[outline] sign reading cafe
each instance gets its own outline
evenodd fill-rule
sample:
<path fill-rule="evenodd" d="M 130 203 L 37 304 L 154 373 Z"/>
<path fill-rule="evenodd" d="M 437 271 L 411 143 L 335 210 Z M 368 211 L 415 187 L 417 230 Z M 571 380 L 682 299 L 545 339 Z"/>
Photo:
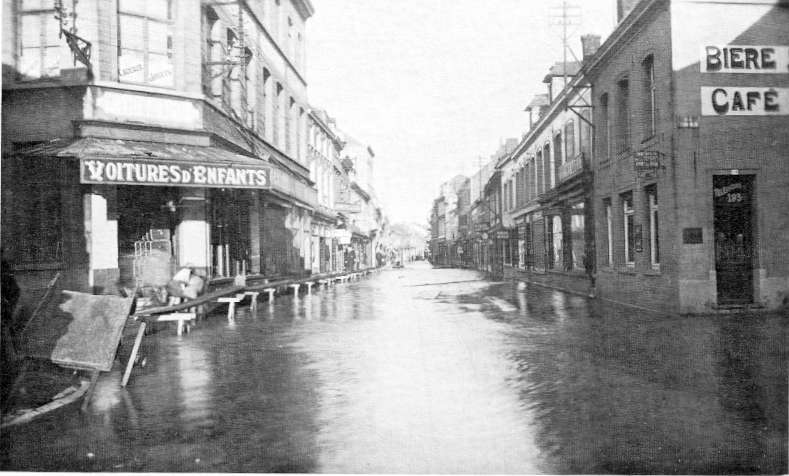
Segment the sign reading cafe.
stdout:
<path fill-rule="evenodd" d="M 270 167 L 249 165 L 236 166 L 205 164 L 197 164 L 159 160 L 131 160 L 127 159 L 83 158 L 80 162 L 80 182 L 87 184 L 159 185 L 228 188 L 268 188 L 270 184 Z"/>

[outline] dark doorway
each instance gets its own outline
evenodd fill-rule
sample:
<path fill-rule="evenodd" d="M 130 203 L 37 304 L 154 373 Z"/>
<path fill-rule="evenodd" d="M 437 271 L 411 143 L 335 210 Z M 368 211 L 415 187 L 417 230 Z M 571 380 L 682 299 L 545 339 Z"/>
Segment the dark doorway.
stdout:
<path fill-rule="evenodd" d="M 714 224 L 714 237 L 716 261 L 717 290 L 718 304 L 724 305 L 753 303 L 753 175 L 713 176 Z"/>

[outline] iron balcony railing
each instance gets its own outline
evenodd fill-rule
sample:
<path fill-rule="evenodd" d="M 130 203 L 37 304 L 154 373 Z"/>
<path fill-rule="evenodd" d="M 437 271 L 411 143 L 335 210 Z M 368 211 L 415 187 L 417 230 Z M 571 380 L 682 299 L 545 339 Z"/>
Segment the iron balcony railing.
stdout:
<path fill-rule="evenodd" d="M 576 175 L 581 172 L 584 168 L 584 155 L 582 151 L 570 160 L 560 165 L 558 173 L 558 180 L 560 183 Z"/>

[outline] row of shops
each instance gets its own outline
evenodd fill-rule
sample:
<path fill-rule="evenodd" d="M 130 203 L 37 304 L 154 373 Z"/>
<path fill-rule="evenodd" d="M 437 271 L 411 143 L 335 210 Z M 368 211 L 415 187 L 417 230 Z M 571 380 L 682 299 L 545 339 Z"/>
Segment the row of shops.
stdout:
<path fill-rule="evenodd" d="M 757 6 L 736 1 L 708 3 L 679 0 L 643 0 L 621 4 L 619 24 L 603 44 L 593 35 L 582 36 L 583 61 L 556 63 L 543 80 L 548 93 L 536 95 L 527 108 L 531 126 L 521 139 L 507 141 L 473 177 L 446 182 L 433 208 L 432 250 L 434 263 L 478 268 L 496 277 L 517 279 L 642 308 L 681 313 L 711 313 L 742 309 L 778 309 L 789 305 L 789 268 L 785 259 L 788 227 L 785 217 L 789 185 L 785 156 L 789 126 L 789 72 L 786 68 L 789 34 L 777 26 L 789 22 L 789 8 L 781 2 L 762 2 Z M 761 59 L 767 53 L 769 63 L 748 68 L 736 56 L 747 52 Z M 687 25 L 681 18 L 695 18 L 703 24 Z M 720 59 L 732 50 L 736 60 Z"/>

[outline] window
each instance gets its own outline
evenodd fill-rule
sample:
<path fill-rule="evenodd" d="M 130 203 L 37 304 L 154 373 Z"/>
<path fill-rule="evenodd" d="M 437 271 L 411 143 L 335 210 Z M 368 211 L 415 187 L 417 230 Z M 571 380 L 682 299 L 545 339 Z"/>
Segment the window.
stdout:
<path fill-rule="evenodd" d="M 21 80 L 60 76 L 60 24 L 54 17 L 54 11 L 53 0 L 22 0 L 20 4 L 19 26 L 21 30 L 21 36 L 18 66 Z"/>
<path fill-rule="evenodd" d="M 174 86 L 172 51 L 172 30 L 171 26 L 172 12 L 170 0 L 150 0 L 143 2 L 132 0 L 119 0 L 118 61 L 118 71 L 119 81 L 126 82 L 140 83 L 153 86 L 170 87 Z"/>
<path fill-rule="evenodd" d="M 535 184 L 536 194 L 540 194 L 544 191 L 543 174 L 543 154 L 542 150 L 538 150 L 536 157 L 536 171 Z"/>
<path fill-rule="evenodd" d="M 2 213 L 4 220 L 9 219 L 8 231 L 14 230 L 12 240 L 3 229 L 4 246 L 17 264 L 57 263 L 63 261 L 63 235 L 62 230 L 64 212 L 61 197 L 63 178 L 73 173 L 70 164 L 50 158 L 25 158 L 13 157 L 3 160 L 3 196 L 8 191 L 13 193 L 14 201 L 4 200 Z M 8 177 L 25 177 L 25 179 L 8 182 Z"/>
<path fill-rule="evenodd" d="M 217 14 L 213 8 L 207 7 L 203 19 L 203 36 L 205 40 L 203 47 L 203 73 L 202 84 L 204 94 L 213 97 L 217 97 L 221 95 L 222 65 L 217 63 L 223 58 L 223 50 L 221 42 L 218 38 L 220 29 Z"/>
<path fill-rule="evenodd" d="M 609 95 L 605 93 L 600 96 L 600 107 L 601 111 L 598 118 L 599 120 L 599 129 L 600 133 L 598 134 L 599 144 L 599 153 L 602 161 L 608 161 L 610 157 L 610 148 L 611 128 L 610 124 Z"/>
<path fill-rule="evenodd" d="M 571 120 L 566 123 L 564 130 L 565 142 L 565 162 L 571 161 L 575 155 L 575 134 L 574 121 Z"/>
<path fill-rule="evenodd" d="M 626 78 L 617 82 L 618 96 L 616 130 L 616 152 L 621 153 L 630 149 L 630 129 L 629 106 L 629 80 Z"/>
<path fill-rule="evenodd" d="M 635 226 L 634 219 L 633 198 L 632 193 L 626 193 L 621 196 L 623 207 L 624 248 L 625 260 L 628 266 L 633 266 L 635 262 Z"/>
<path fill-rule="evenodd" d="M 551 149 L 549 144 L 545 144 L 543 151 L 543 157 L 544 161 L 543 168 L 543 174 L 544 186 L 543 191 L 548 191 L 552 186 L 552 169 L 553 159 L 551 155 Z"/>
<path fill-rule="evenodd" d="M 651 264 L 653 268 L 659 268 L 659 233 L 658 220 L 658 199 L 656 187 L 647 188 L 647 192 L 649 211 L 650 250 L 650 254 Z"/>
<path fill-rule="evenodd" d="M 550 269 L 563 269 L 563 257 L 562 222 L 560 214 L 546 217 L 546 237 L 547 267 Z"/>
<path fill-rule="evenodd" d="M 643 61 L 644 87 L 644 97 L 643 114 L 644 122 L 643 126 L 644 134 L 644 140 L 654 136 L 656 129 L 656 115 L 655 92 L 654 63 L 654 57 L 650 55 Z"/>
<path fill-rule="evenodd" d="M 613 259 L 613 222 L 611 200 L 606 198 L 603 202 L 605 212 L 606 228 L 606 246 L 607 252 L 605 265 L 612 266 L 614 262 Z"/>
<path fill-rule="evenodd" d="M 551 176 L 552 180 L 552 187 L 559 183 L 559 175 L 561 166 L 564 161 L 562 151 L 563 149 L 562 144 L 562 134 L 560 133 L 554 137 L 554 146 L 553 155 L 554 159 L 551 164 L 552 172 Z"/>
<path fill-rule="evenodd" d="M 271 85 L 271 73 L 267 68 L 263 68 L 262 75 L 262 83 L 259 88 L 259 98 L 260 104 L 257 111 L 257 130 L 260 135 L 268 138 L 267 131 L 267 127 L 269 123 L 268 117 L 268 111 L 271 101 L 271 91 L 270 93 Z"/>
<path fill-rule="evenodd" d="M 284 89 L 281 83 L 277 82 L 275 88 L 275 96 L 273 104 L 272 138 L 274 144 L 278 147 L 282 147 L 280 133 L 280 128 L 284 120 L 283 113 L 284 107 L 282 106 L 282 102 L 284 94 L 282 94 Z"/>
<path fill-rule="evenodd" d="M 567 265 L 567 269 L 572 269 L 574 268 L 582 270 L 584 269 L 583 259 L 585 255 L 585 206 L 583 202 L 579 202 L 570 207 L 571 216 L 570 217 L 570 240 L 569 247 L 571 251 Z"/>

